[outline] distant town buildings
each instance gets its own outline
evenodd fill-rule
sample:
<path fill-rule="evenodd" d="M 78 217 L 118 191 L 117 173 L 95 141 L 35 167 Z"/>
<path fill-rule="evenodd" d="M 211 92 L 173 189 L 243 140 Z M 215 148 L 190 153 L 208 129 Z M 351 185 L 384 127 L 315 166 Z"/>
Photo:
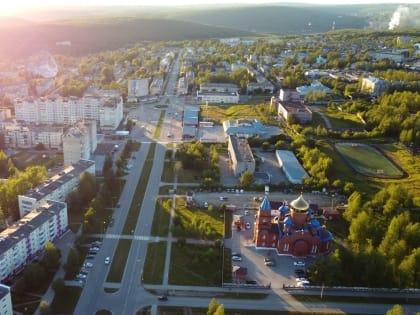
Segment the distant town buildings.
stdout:
<path fill-rule="evenodd" d="M 7 280 L 22 271 L 25 265 L 35 259 L 39 259 L 44 249 L 47 242 L 56 240 L 67 230 L 68 224 L 67 207 L 66 203 L 50 200 L 45 200 L 44 202 L 29 212 L 23 217 L 5 230 L 0 233 L 0 281 Z M 0 309 L 0 313 L 4 315 L 3 310 Z"/>
<path fill-rule="evenodd" d="M 255 160 L 253 154 L 246 138 L 238 137 L 234 135 L 230 135 L 228 138 L 228 147 L 229 157 L 231 162 L 231 166 L 234 176 L 241 176 L 244 172 L 249 171 L 254 173 L 255 169 Z"/>
<path fill-rule="evenodd" d="M 363 78 L 362 83 L 361 90 L 362 92 L 371 94 L 373 96 L 379 96 L 384 92 L 385 92 L 388 87 L 390 84 L 389 82 L 374 77 L 371 77 L 367 78 Z"/>
<path fill-rule="evenodd" d="M 67 196 L 79 183 L 81 173 L 86 172 L 95 175 L 95 162 L 88 160 L 80 160 L 78 162 L 64 168 L 59 172 L 53 175 L 42 184 L 33 189 L 29 190 L 25 195 L 18 195 L 19 213 L 21 218 L 34 209 L 42 205 L 48 200 L 53 200 L 63 202 L 65 201 Z"/>

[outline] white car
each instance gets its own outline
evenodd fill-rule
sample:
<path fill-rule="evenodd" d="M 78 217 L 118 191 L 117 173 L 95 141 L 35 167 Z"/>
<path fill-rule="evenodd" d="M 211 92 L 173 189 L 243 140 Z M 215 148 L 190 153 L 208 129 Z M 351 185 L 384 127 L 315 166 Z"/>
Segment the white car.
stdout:
<path fill-rule="evenodd" d="M 304 261 L 298 260 L 299 261 L 295 261 L 294 264 L 295 267 L 305 267 L 305 263 Z"/>
<path fill-rule="evenodd" d="M 76 274 L 76 279 L 81 280 L 82 279 L 86 279 L 87 275 L 83 274 L 78 274 L 77 276 Z"/>
<path fill-rule="evenodd" d="M 306 280 L 302 281 L 298 281 L 296 285 L 298 287 L 302 287 L 311 285 L 310 284 L 310 282 Z"/>
<path fill-rule="evenodd" d="M 106 265 L 110 264 L 110 259 L 111 259 L 109 256 L 105 258 L 105 263 Z"/>
<path fill-rule="evenodd" d="M 236 255 L 232 256 L 232 261 L 242 261 L 242 257 L 238 256 L 234 256 Z"/>
<path fill-rule="evenodd" d="M 92 268 L 93 267 L 93 263 L 87 262 L 86 261 L 83 265 L 84 268 Z"/>

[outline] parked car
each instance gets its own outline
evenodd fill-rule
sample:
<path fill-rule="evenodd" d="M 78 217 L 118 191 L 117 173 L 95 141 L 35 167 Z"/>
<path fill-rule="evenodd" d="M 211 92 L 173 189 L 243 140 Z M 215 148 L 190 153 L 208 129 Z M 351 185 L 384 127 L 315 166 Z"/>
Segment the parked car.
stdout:
<path fill-rule="evenodd" d="M 94 259 L 95 257 L 95 255 L 88 254 L 85 258 L 86 259 Z"/>
<path fill-rule="evenodd" d="M 305 267 L 305 262 L 301 260 L 297 260 L 299 261 L 295 261 L 294 264 L 295 267 Z"/>
<path fill-rule="evenodd" d="M 91 243 L 91 246 L 98 246 L 102 245 L 102 242 L 98 241 L 95 241 Z"/>
<path fill-rule="evenodd" d="M 241 254 L 237 252 L 232 252 L 231 255 L 234 256 L 242 257 L 242 254 Z"/>
<path fill-rule="evenodd" d="M 238 256 L 232 256 L 232 261 L 242 261 L 242 257 Z"/>
<path fill-rule="evenodd" d="M 106 257 L 104 262 L 105 262 L 106 265 L 110 264 L 111 257 L 110 259 L 109 255 L 108 257 Z"/>
<path fill-rule="evenodd" d="M 166 295 L 161 295 L 163 296 L 159 296 L 158 299 L 160 301 L 167 301 L 168 299 Z"/>
<path fill-rule="evenodd" d="M 228 197 L 224 196 L 220 196 L 219 199 L 220 201 L 224 201 L 228 200 Z"/>
<path fill-rule="evenodd" d="M 311 285 L 310 284 L 310 282 L 306 280 L 304 281 L 298 281 L 296 285 L 298 287 L 302 287 Z"/>
<path fill-rule="evenodd" d="M 87 262 L 86 261 L 83 265 L 84 268 L 92 268 L 93 267 L 93 263 Z"/>
<path fill-rule="evenodd" d="M 246 284 L 256 284 L 258 283 L 254 280 L 246 280 Z"/>
<path fill-rule="evenodd" d="M 83 269 L 81 270 L 80 270 L 79 274 L 86 275 L 88 274 L 88 271 Z"/>
<path fill-rule="evenodd" d="M 92 247 L 88 250 L 93 252 L 97 252 L 101 249 L 98 247 Z"/>
<path fill-rule="evenodd" d="M 264 260 L 264 262 L 275 261 L 273 259 L 269 257 L 265 257 Z"/>
<path fill-rule="evenodd" d="M 80 274 L 76 275 L 76 279 L 80 280 L 81 279 L 86 279 L 87 275 L 83 274 L 78 273 Z"/>
<path fill-rule="evenodd" d="M 294 273 L 295 273 L 296 276 L 301 277 L 305 276 L 305 271 L 302 269 L 296 269 Z"/>
<path fill-rule="evenodd" d="M 276 265 L 275 261 L 266 261 L 265 264 L 267 266 L 275 266 Z"/>

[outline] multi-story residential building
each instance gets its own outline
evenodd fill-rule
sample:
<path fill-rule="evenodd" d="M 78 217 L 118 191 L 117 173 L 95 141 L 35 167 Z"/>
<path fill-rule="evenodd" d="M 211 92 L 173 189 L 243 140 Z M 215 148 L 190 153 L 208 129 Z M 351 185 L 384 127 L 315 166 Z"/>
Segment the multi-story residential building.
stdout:
<path fill-rule="evenodd" d="M 117 96 L 112 94 L 107 94 L 101 91 L 101 94 L 86 94 L 83 98 L 73 97 L 64 98 L 60 97 L 14 99 L 14 104 L 16 120 L 27 123 L 54 125 L 72 125 L 81 120 L 87 120 L 89 119 L 99 121 L 100 128 L 105 130 L 114 129 L 119 125 L 123 117 L 123 106 L 121 96 Z"/>
<path fill-rule="evenodd" d="M 286 120 L 291 117 L 295 118 L 298 122 L 303 124 L 308 123 L 312 121 L 312 111 L 299 100 L 299 96 L 296 91 L 288 90 L 284 90 L 282 89 L 280 93 L 280 98 L 272 97 L 271 100 L 271 106 L 275 106 L 277 109 L 278 115 Z M 297 95 L 297 100 L 293 95 Z"/>
<path fill-rule="evenodd" d="M 389 82 L 374 77 L 371 77 L 367 78 L 363 78 L 362 82 L 361 91 L 367 93 L 371 94 L 373 96 L 379 96 L 384 92 L 385 92 L 388 87 L 390 84 Z"/>
<path fill-rule="evenodd" d="M 188 79 L 185 77 L 181 77 L 178 81 L 177 93 L 180 95 L 186 95 L 188 92 Z"/>
<path fill-rule="evenodd" d="M 7 285 L 0 284 L 0 314 L 3 315 L 13 315 L 13 311 L 12 304 L 10 287 L 6 286 Z"/>
<path fill-rule="evenodd" d="M 0 233 L 0 281 L 7 280 L 20 272 L 27 263 L 40 256 L 44 249 L 47 242 L 52 242 L 61 236 L 67 230 L 68 224 L 67 207 L 66 203 L 51 200 L 47 200 L 28 213 L 18 221 Z"/>
<path fill-rule="evenodd" d="M 162 77 L 156 77 L 158 78 L 154 78 L 150 86 L 150 94 L 153 95 L 158 95 L 162 94 L 163 90 L 164 81 Z"/>
<path fill-rule="evenodd" d="M 19 213 L 21 218 L 26 214 L 44 203 L 48 200 L 54 200 L 64 202 L 68 194 L 79 184 L 80 176 L 83 172 L 87 172 L 95 176 L 95 165 L 94 161 L 86 160 L 79 160 L 78 162 L 64 168 L 59 172 L 55 174 L 44 182 L 44 183 L 38 186 L 34 189 L 29 190 L 25 195 L 18 195 Z"/>
<path fill-rule="evenodd" d="M 149 95 L 149 88 L 150 78 L 139 78 L 141 79 L 128 80 L 128 92 L 127 99 L 131 100 L 137 102 L 139 97 L 143 97 Z"/>
<path fill-rule="evenodd" d="M 252 153 L 251 149 L 246 138 L 238 137 L 234 135 L 230 135 L 228 139 L 228 149 L 229 155 L 231 162 L 232 171 L 235 176 L 241 176 L 244 172 L 248 171 L 253 172 L 255 171 L 255 160 Z"/>
<path fill-rule="evenodd" d="M 45 148 L 50 149 L 57 149 L 61 148 L 63 132 L 64 128 L 56 126 L 40 126 L 30 125 L 12 124 L 10 125 L 6 125 L 2 128 L 5 139 L 5 143 L 6 147 L 11 148 L 32 148 L 39 144 L 43 144 Z"/>
<path fill-rule="evenodd" d="M 97 145 L 96 138 L 96 121 L 83 121 L 68 129 L 63 136 L 63 144 L 64 166 L 70 165 L 80 160 L 86 160 L 90 158 L 90 157 L 96 149 Z"/>
<path fill-rule="evenodd" d="M 11 111 L 10 108 L 0 108 L 0 121 L 4 121 L 12 117 L 11 115 Z"/>
<path fill-rule="evenodd" d="M 200 85 L 200 89 L 197 93 L 198 100 L 202 103 L 238 103 L 239 101 L 238 87 L 234 84 L 218 83 L 204 83 Z"/>

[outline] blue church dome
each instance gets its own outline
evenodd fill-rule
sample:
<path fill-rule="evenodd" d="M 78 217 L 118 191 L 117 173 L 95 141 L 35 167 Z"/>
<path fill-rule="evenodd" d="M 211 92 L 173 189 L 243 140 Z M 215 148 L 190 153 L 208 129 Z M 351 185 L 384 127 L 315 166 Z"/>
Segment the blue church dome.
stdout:
<path fill-rule="evenodd" d="M 271 205 L 269 200 L 267 196 L 265 196 L 261 204 L 260 205 L 260 210 L 265 211 L 271 211 L 272 209 L 271 210 Z"/>
<path fill-rule="evenodd" d="M 317 219 L 313 219 L 312 221 L 311 219 L 311 226 L 316 229 L 320 229 L 321 227 L 321 226 L 318 220 Z"/>
<path fill-rule="evenodd" d="M 291 226 L 293 223 L 291 218 L 290 217 L 286 217 L 288 218 L 285 218 L 284 223 L 286 226 Z"/>

